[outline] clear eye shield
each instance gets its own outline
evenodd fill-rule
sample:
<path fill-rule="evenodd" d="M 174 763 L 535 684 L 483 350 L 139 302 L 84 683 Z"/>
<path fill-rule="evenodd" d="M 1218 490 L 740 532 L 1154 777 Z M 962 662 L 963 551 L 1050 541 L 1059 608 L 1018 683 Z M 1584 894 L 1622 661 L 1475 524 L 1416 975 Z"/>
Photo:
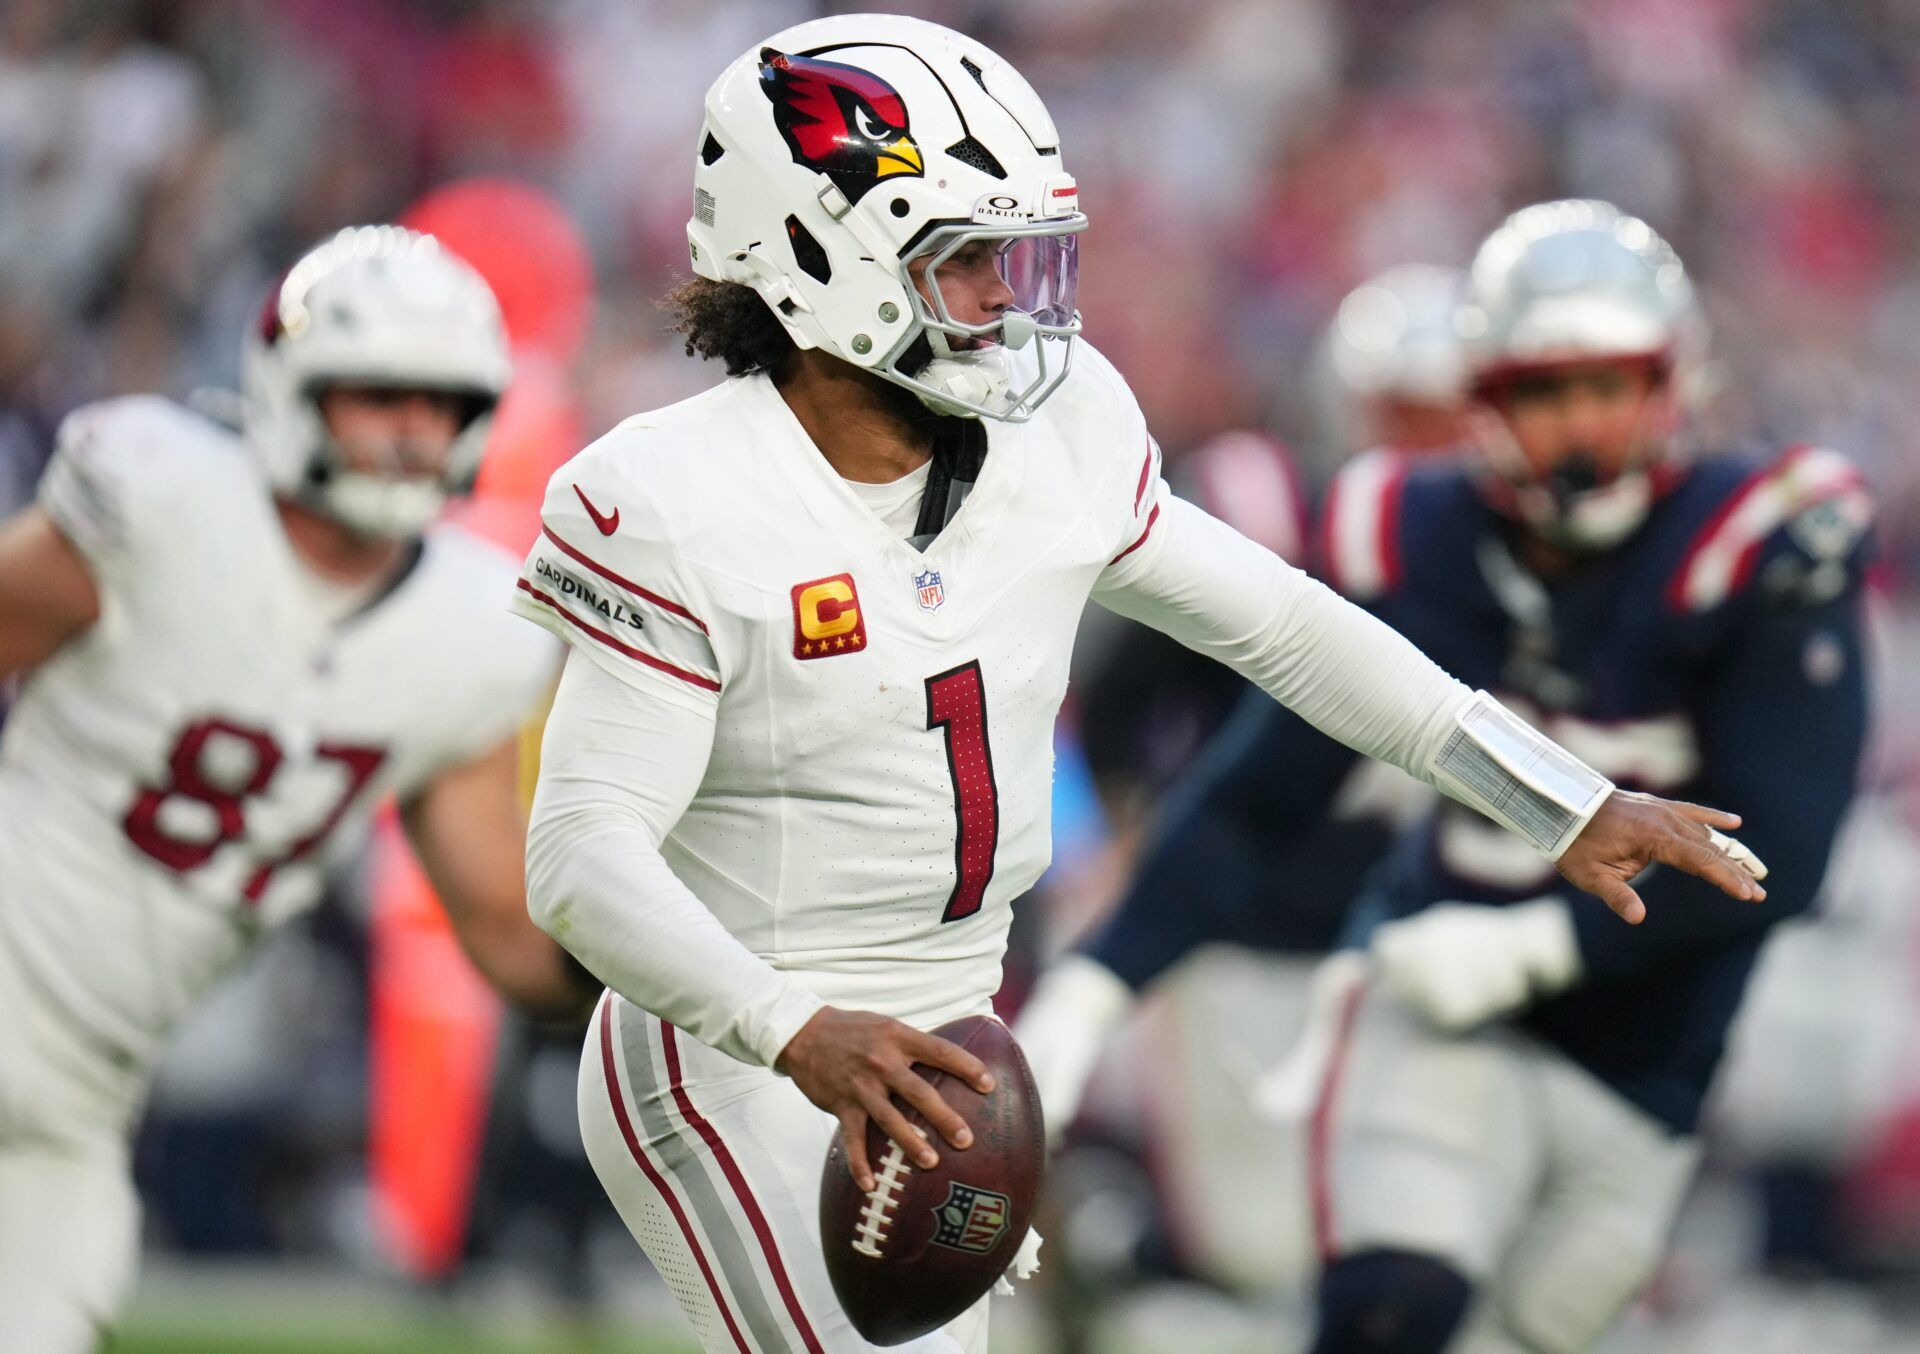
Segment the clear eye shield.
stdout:
<path fill-rule="evenodd" d="M 1078 272 L 1078 233 L 1086 228 L 1087 217 L 1078 213 L 1040 221 L 958 223 L 933 229 L 909 258 L 926 260 L 922 287 L 912 292 L 918 318 L 932 348 L 932 360 L 912 373 L 901 369 L 904 353 L 892 362 L 888 376 L 953 410 L 1016 423 L 1029 417 L 1067 374 L 1071 339 L 1082 330 L 1075 304 Z"/>
<path fill-rule="evenodd" d="M 986 338 L 1018 351 L 1035 337 L 1066 338 L 1080 333 L 1080 321 L 1074 305 L 1078 271 L 1077 234 L 1087 226 L 1086 217 L 1075 216 L 1017 226 L 972 223 L 935 229 L 912 258 L 928 258 L 925 275 L 926 296 L 919 298 L 923 322 L 930 329 L 965 339 Z M 955 317 L 947 293 L 960 287 L 981 287 L 1006 307 L 995 320 L 971 323 Z"/>

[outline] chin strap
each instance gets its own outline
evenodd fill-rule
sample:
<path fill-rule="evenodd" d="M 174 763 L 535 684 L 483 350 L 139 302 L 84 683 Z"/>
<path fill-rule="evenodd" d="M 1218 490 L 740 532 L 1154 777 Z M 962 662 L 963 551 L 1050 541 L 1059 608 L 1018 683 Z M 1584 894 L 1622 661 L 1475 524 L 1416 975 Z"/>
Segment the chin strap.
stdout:
<path fill-rule="evenodd" d="M 419 536 L 441 516 L 450 497 L 471 489 L 471 476 L 463 482 L 450 475 L 433 478 L 400 474 L 405 459 L 397 449 L 389 449 L 385 457 L 395 473 L 375 473 L 345 468 L 343 453 L 332 443 L 323 443 L 312 455 L 305 480 L 297 495 L 303 502 L 363 536 L 398 539 Z"/>
<path fill-rule="evenodd" d="M 936 331 L 929 333 L 936 355 L 914 376 L 920 386 L 910 387 L 927 407 L 940 414 L 973 419 L 979 417 L 977 406 L 990 406 L 1004 400 L 1010 381 L 1004 354 L 999 348 L 961 353 L 943 352 L 945 336 Z"/>
<path fill-rule="evenodd" d="M 1685 449 L 1675 443 L 1674 419 L 1664 412 L 1666 401 L 1652 401 L 1633 440 L 1628 467 L 1609 482 L 1588 487 L 1558 489 L 1530 474 L 1526 459 L 1503 416 L 1489 407 L 1478 411 L 1473 420 L 1475 438 L 1483 450 L 1485 473 L 1481 478 L 1481 491 L 1493 507 L 1555 547 L 1580 553 L 1602 552 L 1621 544 L 1643 524 L 1654 504 L 1679 477 L 1686 459 Z"/>
<path fill-rule="evenodd" d="M 302 496 L 315 507 L 361 535 L 400 539 L 419 535 L 436 521 L 446 505 L 447 493 L 438 482 L 418 479 L 396 479 L 383 476 L 336 470 Z"/>
<path fill-rule="evenodd" d="M 936 430 L 931 463 L 913 535 L 908 540 L 917 549 L 924 550 L 955 516 L 974 487 L 983 468 L 987 449 L 986 431 L 977 417 L 964 420 L 943 420 Z"/>
<path fill-rule="evenodd" d="M 1556 494 L 1544 485 L 1518 486 L 1514 496 L 1521 521 L 1549 543 L 1582 552 L 1605 551 L 1621 543 L 1642 525 L 1656 496 L 1652 475 L 1644 469 L 1622 473 L 1608 484 L 1567 494 Z"/>

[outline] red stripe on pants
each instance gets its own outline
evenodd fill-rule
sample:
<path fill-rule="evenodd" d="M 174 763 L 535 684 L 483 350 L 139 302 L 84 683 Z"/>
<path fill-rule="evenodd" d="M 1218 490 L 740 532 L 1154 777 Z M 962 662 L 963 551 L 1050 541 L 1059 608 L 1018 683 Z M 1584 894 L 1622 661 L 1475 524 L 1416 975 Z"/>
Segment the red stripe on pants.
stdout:
<path fill-rule="evenodd" d="M 614 1115 L 632 1158 L 667 1205 L 687 1242 L 702 1276 L 740 1354 L 752 1354 L 738 1327 L 695 1233 L 678 1200 L 664 1179 L 644 1154 L 627 1112 L 619 1086 L 613 1044 L 612 995 L 608 994 L 602 999 L 600 1040 L 604 1074 Z M 670 1027 L 662 1026 L 669 1031 L 668 1049 L 672 1049 Z M 678 1092 L 676 1065 L 674 1075 Z"/>
<path fill-rule="evenodd" d="M 782 1261 L 771 1229 L 736 1161 L 713 1125 L 695 1109 L 683 1085 L 674 1026 L 662 1021 L 661 1028 L 672 1093 L 683 1117 L 705 1141 L 738 1199 L 760 1244 L 779 1293 L 809 1354 L 825 1354 L 802 1309 Z"/>
<path fill-rule="evenodd" d="M 1334 1219 L 1331 1174 L 1331 1146 L 1332 1122 L 1360 1005 L 1365 995 L 1365 986 L 1356 984 L 1345 996 L 1325 1074 L 1309 1125 L 1309 1184 L 1316 1245 L 1323 1263 L 1334 1258 L 1337 1253 L 1337 1237 Z"/>

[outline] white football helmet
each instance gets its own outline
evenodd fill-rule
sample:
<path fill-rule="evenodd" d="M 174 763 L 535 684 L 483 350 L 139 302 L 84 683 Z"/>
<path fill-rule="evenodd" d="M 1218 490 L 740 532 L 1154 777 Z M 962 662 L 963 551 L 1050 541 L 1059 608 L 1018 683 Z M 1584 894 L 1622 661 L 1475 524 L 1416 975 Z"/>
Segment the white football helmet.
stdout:
<path fill-rule="evenodd" d="M 1066 375 L 1072 339 L 1079 332 L 1076 234 L 1085 228 L 1074 179 L 1062 166 L 1056 128 L 1036 93 L 1011 65 L 969 37 L 921 20 L 891 15 L 844 15 L 807 22 L 777 34 L 732 63 L 707 92 L 688 235 L 692 266 L 701 277 L 750 286 L 767 301 L 800 348 L 817 348 L 911 390 L 936 411 L 1016 422 L 1029 418 Z M 962 323 L 951 314 L 937 282 L 938 266 L 972 241 L 990 242 L 1014 299 L 991 324 Z M 922 297 L 908 274 L 908 261 L 925 255 L 931 302 Z"/>
<path fill-rule="evenodd" d="M 1365 281 L 1342 300 L 1329 331 L 1328 344 L 1332 367 L 1347 395 L 1357 401 L 1396 399 L 1439 405 L 1455 404 L 1465 392 L 1465 363 L 1453 323 L 1464 280 L 1459 270 L 1426 264 L 1408 264 L 1389 269 Z"/>
<path fill-rule="evenodd" d="M 509 350 L 496 299 L 480 275 L 430 237 L 394 225 L 344 229 L 299 259 L 269 298 L 258 327 L 246 337 L 243 350 L 244 430 L 276 493 L 307 503 L 366 535 L 404 537 L 418 534 L 438 516 L 448 496 L 469 492 L 477 475 L 492 416 L 511 372 Z M 319 409 L 319 394 L 335 383 L 441 391 L 464 396 L 462 424 L 442 475 L 432 480 L 346 470 Z"/>
<path fill-rule="evenodd" d="M 1706 329 L 1685 269 L 1671 247 L 1645 223 L 1600 200 L 1563 200 L 1534 205 L 1513 214 L 1482 244 L 1469 270 L 1468 290 L 1456 320 L 1475 393 L 1484 400 L 1516 378 L 1562 366 L 1610 360 L 1647 362 L 1661 379 L 1627 470 L 1605 481 L 1580 466 L 1561 467 L 1545 478 L 1534 474 L 1501 418 L 1485 409 L 1474 423 L 1496 505 L 1550 539 L 1580 549 L 1608 549 L 1638 528 L 1671 472 L 1683 392 L 1705 349 Z"/>

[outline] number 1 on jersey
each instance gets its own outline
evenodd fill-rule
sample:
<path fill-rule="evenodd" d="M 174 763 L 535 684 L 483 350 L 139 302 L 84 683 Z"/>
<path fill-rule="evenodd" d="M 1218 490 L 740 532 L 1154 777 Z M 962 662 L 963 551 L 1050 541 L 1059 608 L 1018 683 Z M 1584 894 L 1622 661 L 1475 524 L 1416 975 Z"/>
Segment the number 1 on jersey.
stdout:
<path fill-rule="evenodd" d="M 955 797 L 957 881 L 941 918 L 943 923 L 962 919 L 979 911 L 993 872 L 998 833 L 998 798 L 988 742 L 984 682 L 977 659 L 925 680 L 929 728 L 942 730 Z"/>

